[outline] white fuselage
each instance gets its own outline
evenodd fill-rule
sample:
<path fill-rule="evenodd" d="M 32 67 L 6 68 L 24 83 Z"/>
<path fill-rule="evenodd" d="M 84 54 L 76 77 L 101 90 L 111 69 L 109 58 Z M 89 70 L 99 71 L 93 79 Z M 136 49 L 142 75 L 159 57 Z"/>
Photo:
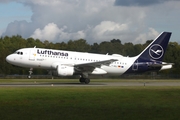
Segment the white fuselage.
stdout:
<path fill-rule="evenodd" d="M 103 65 L 99 66 L 100 69 L 106 71 L 104 72 L 98 71 L 98 69 L 96 69 L 96 71 L 89 73 L 92 74 L 116 74 L 120 75 L 122 74 L 130 68 L 133 64 L 137 57 L 124 57 L 120 55 L 115 54 L 113 55 L 108 55 L 96 54 L 81 52 L 64 51 L 60 50 L 45 49 L 39 48 L 22 48 L 24 49 L 17 50 L 15 53 L 8 56 L 7 56 L 6 60 L 10 63 L 17 66 L 32 68 L 39 68 L 51 70 L 55 70 L 56 69 L 56 65 L 59 64 L 68 66 L 72 66 L 72 67 L 79 64 L 93 63 L 95 62 L 113 59 L 115 59 L 118 61 L 115 61 L 107 65 Z"/>

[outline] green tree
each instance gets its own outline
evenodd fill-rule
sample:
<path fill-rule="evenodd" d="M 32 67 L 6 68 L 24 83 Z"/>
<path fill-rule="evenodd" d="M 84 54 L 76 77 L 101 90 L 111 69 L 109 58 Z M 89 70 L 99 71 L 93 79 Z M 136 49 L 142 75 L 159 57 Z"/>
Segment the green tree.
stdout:
<path fill-rule="evenodd" d="M 90 49 L 90 45 L 85 41 L 87 40 L 81 39 L 77 40 L 74 41 L 70 40 L 67 44 L 67 49 L 73 51 L 85 52 L 89 52 L 91 48 Z"/>

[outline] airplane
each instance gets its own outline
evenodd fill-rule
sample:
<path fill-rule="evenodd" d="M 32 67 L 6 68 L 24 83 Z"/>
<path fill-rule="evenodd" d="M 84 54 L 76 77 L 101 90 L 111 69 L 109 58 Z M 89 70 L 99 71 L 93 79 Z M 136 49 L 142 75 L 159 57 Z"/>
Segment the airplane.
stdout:
<path fill-rule="evenodd" d="M 149 71 L 159 71 L 168 69 L 172 69 L 173 63 L 167 63 L 162 61 L 163 58 L 167 48 L 169 40 L 171 36 L 171 32 L 163 32 L 155 39 L 138 55 L 134 57 L 125 57 L 121 55 L 117 54 L 107 55 L 109 54 L 103 55 L 105 54 L 97 54 L 82 52 L 59 50 L 39 48 L 33 47 L 35 48 L 23 48 L 18 50 L 14 53 L 9 55 L 6 57 L 6 61 L 11 64 L 14 65 L 22 67 L 30 68 L 29 75 L 28 77 L 31 78 L 31 75 L 33 71 L 33 68 L 37 68 L 46 69 L 52 71 L 53 74 L 59 76 L 67 76 L 80 75 L 80 80 L 79 78 L 80 83 L 84 83 L 86 84 L 90 83 L 89 75 L 117 75 L 119 76 L 123 74 L 138 73 L 143 73 Z"/>

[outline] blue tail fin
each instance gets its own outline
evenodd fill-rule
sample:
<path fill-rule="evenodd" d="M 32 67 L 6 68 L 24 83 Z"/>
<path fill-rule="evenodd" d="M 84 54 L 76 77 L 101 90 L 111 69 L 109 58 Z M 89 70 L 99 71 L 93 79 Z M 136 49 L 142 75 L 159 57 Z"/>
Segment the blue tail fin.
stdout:
<path fill-rule="evenodd" d="M 138 56 L 138 60 L 142 61 L 146 60 L 145 61 L 147 60 L 154 61 L 162 61 L 163 58 L 166 51 L 167 46 L 170 38 L 171 34 L 170 32 L 162 32 L 158 37 L 151 42 L 151 44 L 146 47 Z"/>

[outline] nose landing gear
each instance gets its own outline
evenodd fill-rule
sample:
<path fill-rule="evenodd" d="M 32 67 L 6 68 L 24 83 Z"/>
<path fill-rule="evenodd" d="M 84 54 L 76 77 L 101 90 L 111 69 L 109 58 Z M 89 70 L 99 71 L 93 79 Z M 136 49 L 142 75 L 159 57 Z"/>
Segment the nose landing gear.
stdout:
<path fill-rule="evenodd" d="M 31 76 L 33 72 L 33 68 L 30 68 L 29 73 L 30 74 L 26 77 L 29 79 L 31 79 L 33 77 Z"/>

